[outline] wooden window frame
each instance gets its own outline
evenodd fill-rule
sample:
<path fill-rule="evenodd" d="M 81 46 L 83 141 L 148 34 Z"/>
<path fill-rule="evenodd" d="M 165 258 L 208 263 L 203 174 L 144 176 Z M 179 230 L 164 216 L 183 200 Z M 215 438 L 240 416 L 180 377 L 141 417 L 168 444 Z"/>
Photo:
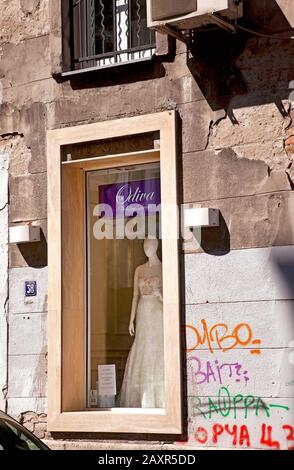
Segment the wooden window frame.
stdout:
<path fill-rule="evenodd" d="M 170 434 L 178 435 L 182 433 L 182 393 L 180 327 L 179 274 L 179 218 L 177 200 L 177 177 L 176 114 L 173 110 L 159 113 L 47 131 L 48 189 L 48 340 L 48 430 L 52 432 L 92 432 Z M 161 173 L 162 233 L 164 320 L 165 389 L 166 405 L 165 410 L 135 409 L 114 409 L 110 411 L 98 411 L 86 410 L 85 384 L 86 378 L 85 356 L 86 352 L 85 315 L 85 292 L 84 275 L 79 268 L 85 256 L 84 243 L 85 205 L 83 201 L 85 170 L 135 163 L 145 163 L 160 160 Z M 160 150 L 155 150 L 119 155 L 114 155 L 64 163 L 61 158 L 61 146 L 153 132 L 160 131 Z M 77 223 L 77 218 L 84 217 L 83 223 Z"/>

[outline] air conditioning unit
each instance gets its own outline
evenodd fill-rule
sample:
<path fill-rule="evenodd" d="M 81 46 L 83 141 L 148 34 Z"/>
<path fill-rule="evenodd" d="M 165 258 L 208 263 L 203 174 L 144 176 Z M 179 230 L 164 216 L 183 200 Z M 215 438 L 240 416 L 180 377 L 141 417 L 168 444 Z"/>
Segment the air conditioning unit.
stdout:
<path fill-rule="evenodd" d="M 167 26 L 173 27 L 179 30 L 188 30 L 197 28 L 215 22 L 212 15 L 215 14 L 223 19 L 236 19 L 243 15 L 243 0 L 147 0 L 147 21 L 149 27 L 159 30 Z"/>

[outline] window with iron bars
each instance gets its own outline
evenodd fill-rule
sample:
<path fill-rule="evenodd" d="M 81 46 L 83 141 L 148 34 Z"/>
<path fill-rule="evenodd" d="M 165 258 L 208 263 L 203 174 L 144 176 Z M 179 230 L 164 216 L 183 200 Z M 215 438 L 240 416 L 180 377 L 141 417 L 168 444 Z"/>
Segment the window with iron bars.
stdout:
<path fill-rule="evenodd" d="M 93 68 L 101 68 L 133 62 L 148 60 L 155 54 L 155 33 L 147 27 L 146 0 L 72 0 L 69 2 L 70 32 L 69 39 L 71 52 L 70 54 L 71 70 L 79 70 Z"/>

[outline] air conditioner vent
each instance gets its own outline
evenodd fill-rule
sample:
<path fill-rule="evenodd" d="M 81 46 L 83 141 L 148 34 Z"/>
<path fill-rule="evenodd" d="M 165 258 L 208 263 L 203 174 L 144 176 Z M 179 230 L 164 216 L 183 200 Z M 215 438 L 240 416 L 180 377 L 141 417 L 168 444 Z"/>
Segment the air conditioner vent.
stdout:
<path fill-rule="evenodd" d="M 243 0 L 227 0 L 147 0 L 148 22 L 149 27 L 159 30 L 164 30 L 165 27 L 171 27 L 182 31 L 183 30 L 195 29 L 214 22 L 212 14 L 216 14 L 223 19 L 235 19 L 243 16 Z"/>
<path fill-rule="evenodd" d="M 168 0 L 170 1 L 162 0 L 157 0 L 152 2 L 152 10 L 151 14 L 152 18 L 152 21 L 156 21 L 163 20 L 167 18 L 173 18 L 191 13 L 197 9 L 197 0 L 187 0 L 180 2 L 177 0 Z"/>

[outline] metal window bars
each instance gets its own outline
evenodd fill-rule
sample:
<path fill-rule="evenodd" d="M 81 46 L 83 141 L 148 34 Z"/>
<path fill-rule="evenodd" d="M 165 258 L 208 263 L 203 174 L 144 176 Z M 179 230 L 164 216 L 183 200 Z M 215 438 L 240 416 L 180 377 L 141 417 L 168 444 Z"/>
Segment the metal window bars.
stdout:
<path fill-rule="evenodd" d="M 150 59 L 155 51 L 155 33 L 147 27 L 146 0 L 72 0 L 70 14 L 71 18 L 72 44 L 72 69 L 76 70 L 94 67 L 94 68 L 105 67 Z"/>

